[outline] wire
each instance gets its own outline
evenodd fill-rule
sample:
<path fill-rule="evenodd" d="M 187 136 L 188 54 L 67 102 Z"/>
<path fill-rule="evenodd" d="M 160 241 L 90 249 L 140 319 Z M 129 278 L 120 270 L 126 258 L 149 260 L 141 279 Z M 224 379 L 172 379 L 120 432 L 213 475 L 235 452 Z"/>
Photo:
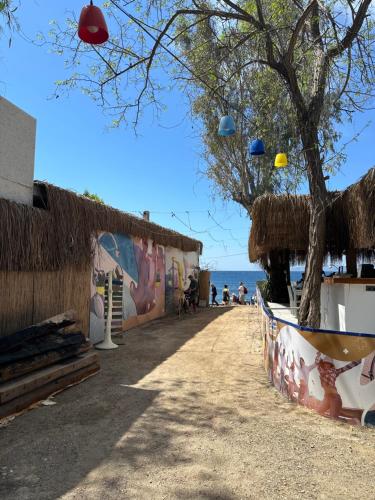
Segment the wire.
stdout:
<path fill-rule="evenodd" d="M 219 223 L 218 223 L 212 215 L 208 209 L 208 217 L 212 219 L 218 227 L 225 231 L 228 231 L 231 236 L 232 240 L 236 241 L 239 246 L 243 248 L 247 247 L 246 246 L 246 245 L 241 244 L 239 240 L 233 234 L 231 230 L 232 229 L 225 228 Z"/>
<path fill-rule="evenodd" d="M 230 254 L 219 256 L 207 256 L 203 257 L 207 260 L 208 259 L 216 259 L 230 257 L 237 256 L 248 255 L 248 252 L 244 252 L 242 253 Z"/>
<path fill-rule="evenodd" d="M 167 211 L 147 210 L 151 213 L 149 214 L 166 215 L 170 215 L 171 213 L 172 212 L 176 214 L 197 213 L 206 213 L 210 211 L 207 209 L 186 209 L 184 210 L 171 210 Z M 228 212 L 227 209 L 215 209 L 215 212 L 226 212 L 227 214 L 232 216 L 238 213 L 237 211 Z M 135 211 L 127 210 L 123 210 L 129 213 L 143 214 L 143 210 L 133 210 Z"/>

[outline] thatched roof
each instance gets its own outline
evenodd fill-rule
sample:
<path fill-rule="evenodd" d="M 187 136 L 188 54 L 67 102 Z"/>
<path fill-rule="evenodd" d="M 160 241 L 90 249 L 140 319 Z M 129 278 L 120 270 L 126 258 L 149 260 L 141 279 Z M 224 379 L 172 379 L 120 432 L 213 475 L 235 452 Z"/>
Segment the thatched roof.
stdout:
<path fill-rule="evenodd" d="M 267 194 L 258 198 L 253 205 L 252 214 L 252 224 L 249 241 L 249 256 L 252 263 L 258 260 L 263 261 L 268 253 L 273 250 L 289 250 L 292 257 L 301 258 L 306 254 L 308 246 L 309 208 L 309 196 L 302 196 L 284 195 L 280 196 Z M 341 257 L 350 248 L 356 249 L 358 253 L 371 254 L 375 251 L 375 168 L 373 168 L 357 183 L 352 185 L 343 192 L 336 192 L 330 193 L 330 201 L 326 214 L 327 231 L 326 254 L 334 258 Z"/>
<path fill-rule="evenodd" d="M 344 193 L 344 203 L 346 210 L 345 216 L 347 221 L 349 232 L 351 242 L 354 248 L 365 251 L 375 249 L 375 166 L 358 182 L 350 186 Z"/>
<path fill-rule="evenodd" d="M 202 243 L 166 228 L 91 200 L 67 190 L 42 182 L 35 182 L 35 186 L 43 195 L 46 205 L 46 209 L 31 207 L 0 198 L 0 271 L 27 271 L 58 270 L 67 265 L 82 269 L 90 267 L 92 256 L 92 236 L 104 231 L 127 234 L 142 238 L 149 238 L 161 245 L 173 247 L 186 251 L 202 251 Z"/>
<path fill-rule="evenodd" d="M 306 196 L 281 196 L 266 194 L 255 200 L 252 210 L 252 223 L 249 244 L 250 261 L 254 262 L 267 253 L 272 250 L 281 250 L 286 249 L 297 252 L 305 252 L 308 244 L 308 228 L 309 216 L 308 201 Z"/>

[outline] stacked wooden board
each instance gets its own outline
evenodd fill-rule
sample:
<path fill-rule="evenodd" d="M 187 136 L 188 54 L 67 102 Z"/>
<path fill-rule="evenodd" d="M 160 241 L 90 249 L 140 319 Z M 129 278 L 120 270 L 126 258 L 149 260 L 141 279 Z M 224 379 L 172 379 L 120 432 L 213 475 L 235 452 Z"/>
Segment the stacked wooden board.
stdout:
<path fill-rule="evenodd" d="M 80 331 L 76 331 L 74 313 L 70 311 L 0 339 L 0 418 L 19 412 L 33 404 L 73 384 L 77 383 L 98 372 L 100 368 L 98 355 L 90 351 L 91 345 Z"/>

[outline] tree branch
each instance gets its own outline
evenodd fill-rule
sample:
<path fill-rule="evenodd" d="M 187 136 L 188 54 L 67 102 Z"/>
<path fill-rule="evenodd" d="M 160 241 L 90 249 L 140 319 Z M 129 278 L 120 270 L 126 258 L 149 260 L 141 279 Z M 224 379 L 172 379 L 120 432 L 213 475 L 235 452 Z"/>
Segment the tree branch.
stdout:
<path fill-rule="evenodd" d="M 298 20 L 294 29 L 291 37 L 289 43 L 287 51 L 287 57 L 291 63 L 293 62 L 294 54 L 295 47 L 299 36 L 305 24 L 308 17 L 312 11 L 318 0 L 312 0 L 308 5 Z"/>
<path fill-rule="evenodd" d="M 368 10 L 370 6 L 372 0 L 363 0 L 360 5 L 355 16 L 352 24 L 347 30 L 347 32 L 343 39 L 334 47 L 328 50 L 327 57 L 328 59 L 332 59 L 340 55 L 349 48 L 358 34 L 367 15 Z"/>

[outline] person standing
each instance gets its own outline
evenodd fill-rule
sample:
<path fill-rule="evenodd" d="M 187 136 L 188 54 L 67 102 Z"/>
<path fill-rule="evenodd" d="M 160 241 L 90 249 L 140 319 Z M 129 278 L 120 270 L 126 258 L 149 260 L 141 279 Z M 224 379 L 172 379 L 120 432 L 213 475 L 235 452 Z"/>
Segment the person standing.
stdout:
<path fill-rule="evenodd" d="M 227 285 L 225 284 L 223 289 L 223 293 L 222 297 L 223 299 L 223 303 L 226 305 L 228 305 L 230 300 L 229 289 Z"/>
<path fill-rule="evenodd" d="M 191 275 L 189 275 L 188 278 L 190 280 L 190 284 L 188 289 L 189 295 L 189 303 L 190 307 L 192 304 L 194 313 L 196 312 L 196 304 L 198 288 L 198 284 L 195 278 Z"/>
<path fill-rule="evenodd" d="M 211 284 L 211 290 L 212 304 L 219 305 L 216 299 L 217 294 L 217 290 L 214 284 Z"/>
<path fill-rule="evenodd" d="M 239 289 L 238 287 L 239 297 L 239 303 L 241 304 L 245 304 L 245 288 L 243 282 L 240 282 Z"/>

